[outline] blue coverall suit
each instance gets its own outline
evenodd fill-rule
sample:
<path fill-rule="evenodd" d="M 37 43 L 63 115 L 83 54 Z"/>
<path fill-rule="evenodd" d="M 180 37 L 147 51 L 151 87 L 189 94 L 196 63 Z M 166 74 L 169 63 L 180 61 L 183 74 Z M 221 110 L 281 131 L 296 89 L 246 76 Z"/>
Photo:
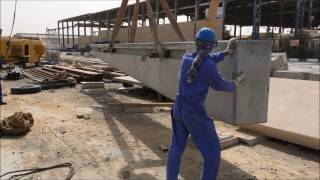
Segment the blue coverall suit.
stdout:
<path fill-rule="evenodd" d="M 185 149 L 189 133 L 191 136 L 193 141 L 202 154 L 204 160 L 204 164 L 201 179 L 206 180 L 212 180 L 216 179 L 219 167 L 220 159 L 220 143 L 212 119 L 209 118 L 204 107 L 204 103 L 208 92 L 209 86 L 215 90 L 220 91 L 227 91 L 231 92 L 236 90 L 235 84 L 224 79 L 220 73 L 216 64 L 224 59 L 224 52 L 212 54 L 210 54 L 206 57 L 201 65 L 200 64 L 198 75 L 192 84 L 187 82 L 187 74 L 197 54 L 196 53 L 185 54 L 183 57 L 179 77 L 179 90 L 174 105 L 172 113 L 172 127 L 173 131 L 171 147 L 169 151 L 167 169 L 167 180 L 176 180 L 178 176 L 180 167 L 180 159 Z"/>

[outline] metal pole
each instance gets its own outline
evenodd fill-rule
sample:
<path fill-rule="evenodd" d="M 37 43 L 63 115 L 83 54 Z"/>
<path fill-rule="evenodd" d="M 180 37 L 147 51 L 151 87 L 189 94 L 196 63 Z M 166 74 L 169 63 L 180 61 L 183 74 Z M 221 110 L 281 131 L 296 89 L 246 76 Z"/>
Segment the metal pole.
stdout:
<path fill-rule="evenodd" d="M 199 0 L 195 0 L 195 7 L 194 12 L 195 10 L 194 14 L 195 12 L 194 21 L 194 36 L 196 34 L 197 28 L 197 21 L 199 18 L 199 4 L 200 4 Z"/>
<path fill-rule="evenodd" d="M 109 11 L 106 16 L 107 26 L 107 41 L 109 41 L 109 37 L 110 25 L 110 20 Z"/>
<path fill-rule="evenodd" d="M 142 27 L 146 26 L 145 25 L 145 4 L 143 3 L 141 3 L 141 15 Z"/>
<path fill-rule="evenodd" d="M 259 39 L 260 28 L 261 14 L 261 9 L 262 3 L 261 5 L 261 0 L 253 0 L 253 24 L 252 35 L 252 39 Z"/>
<path fill-rule="evenodd" d="M 175 15 L 177 21 L 178 12 L 179 13 L 178 0 L 175 0 Z"/>
<path fill-rule="evenodd" d="M 312 16 L 313 10 L 313 0 L 309 0 L 309 4 L 308 19 L 308 24 L 310 29 L 311 29 L 313 25 L 313 21 L 314 17 Z"/>
<path fill-rule="evenodd" d="M 304 8 L 305 0 L 297 0 L 296 3 L 297 1 L 296 7 L 296 11 L 295 28 L 295 37 L 297 37 L 300 32 L 301 32 L 303 28 L 304 12 Z"/>
<path fill-rule="evenodd" d="M 228 0 L 224 0 L 223 3 L 223 16 L 222 31 L 222 40 L 226 39 L 225 38 L 225 24 L 226 10 L 228 4 Z"/>
<path fill-rule="evenodd" d="M 283 24 L 283 0 L 280 0 L 280 19 L 279 34 L 283 33 L 282 32 Z"/>
<path fill-rule="evenodd" d="M 78 35 L 78 39 L 79 41 L 80 33 L 80 22 L 78 18 L 77 25 L 77 30 L 78 32 L 77 37 Z"/>
<path fill-rule="evenodd" d="M 58 28 L 57 32 L 58 36 L 58 43 L 60 44 L 61 43 L 60 40 L 60 24 L 59 20 L 57 24 Z"/>
<path fill-rule="evenodd" d="M 86 20 L 84 20 L 84 36 L 86 36 L 87 35 L 86 30 Z"/>
<path fill-rule="evenodd" d="M 67 42 L 68 46 L 70 42 L 69 39 L 69 21 L 67 21 Z"/>
<path fill-rule="evenodd" d="M 100 23 L 101 19 L 100 21 L 100 14 L 98 17 L 98 31 L 101 31 L 101 21 Z"/>
<path fill-rule="evenodd" d="M 160 4 L 159 0 L 154 1 L 156 2 L 156 19 L 157 25 L 159 25 L 160 11 Z"/>
<path fill-rule="evenodd" d="M 62 44 L 63 44 L 62 48 L 65 49 L 65 43 L 64 30 L 64 23 L 62 20 Z"/>
<path fill-rule="evenodd" d="M 75 45 L 74 32 L 74 21 L 72 21 L 72 38 L 73 48 Z"/>

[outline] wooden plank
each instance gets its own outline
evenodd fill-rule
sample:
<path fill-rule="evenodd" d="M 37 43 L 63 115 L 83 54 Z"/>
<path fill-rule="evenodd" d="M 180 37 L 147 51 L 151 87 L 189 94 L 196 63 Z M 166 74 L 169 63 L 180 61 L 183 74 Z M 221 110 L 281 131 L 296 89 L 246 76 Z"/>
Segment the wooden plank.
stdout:
<path fill-rule="evenodd" d="M 157 30 L 157 27 L 155 19 L 153 13 L 153 11 L 150 0 L 146 0 L 147 12 L 149 20 L 149 27 L 151 31 L 154 43 L 158 53 L 159 53 L 159 57 L 162 58 L 164 57 L 164 50 L 160 42 Z"/>
<path fill-rule="evenodd" d="M 54 69 L 63 71 L 64 70 L 69 73 L 77 75 L 81 77 L 82 79 L 90 81 L 102 81 L 103 77 L 104 76 L 100 73 L 88 71 L 80 70 L 81 69 L 76 69 L 60 66 L 53 66 L 52 68 Z"/>
<path fill-rule="evenodd" d="M 122 3 L 120 8 L 117 13 L 117 17 L 115 27 L 112 32 L 112 35 L 109 48 L 109 52 L 111 52 L 113 48 L 113 46 L 119 32 L 119 30 L 123 21 L 123 17 L 124 18 L 128 3 L 128 0 L 122 0 Z"/>
<path fill-rule="evenodd" d="M 143 83 L 142 83 L 139 81 L 130 76 L 122 76 L 118 77 L 114 77 L 113 80 L 119 82 L 124 83 L 133 84 L 141 86 L 144 86 Z"/>
<path fill-rule="evenodd" d="M 129 43 L 133 43 L 135 40 L 136 33 L 138 20 L 139 10 L 139 0 L 136 0 L 136 3 L 134 7 L 133 17 L 132 21 L 132 25 L 130 29 L 130 36 Z"/>
<path fill-rule="evenodd" d="M 179 26 L 178 25 L 178 24 L 175 17 L 171 11 L 171 10 L 167 2 L 167 0 L 160 0 L 161 5 L 163 8 L 169 20 L 171 25 L 178 37 L 179 37 L 180 41 L 186 41 L 186 40 Z"/>

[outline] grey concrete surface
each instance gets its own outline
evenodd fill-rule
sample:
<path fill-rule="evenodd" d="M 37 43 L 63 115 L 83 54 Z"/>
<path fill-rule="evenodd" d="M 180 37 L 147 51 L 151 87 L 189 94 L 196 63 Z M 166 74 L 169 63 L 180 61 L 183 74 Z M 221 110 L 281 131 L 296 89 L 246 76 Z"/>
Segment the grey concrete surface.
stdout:
<path fill-rule="evenodd" d="M 263 123 L 267 121 L 268 102 L 269 76 L 270 72 L 271 45 L 271 41 L 241 41 L 234 55 L 226 58 L 223 62 L 219 63 L 219 69 L 226 79 L 231 80 L 233 74 L 243 71 L 248 75 L 243 84 L 234 93 L 218 92 L 210 90 L 206 102 L 206 108 L 209 115 L 215 118 L 234 125 L 247 124 Z M 93 54 L 104 61 L 137 79 L 147 86 L 172 99 L 175 99 L 178 86 L 178 74 L 182 55 L 187 52 L 195 52 L 195 46 L 193 42 L 182 42 L 180 43 L 167 43 L 163 44 L 165 48 L 170 51 L 170 58 L 161 59 L 157 58 L 150 58 L 146 55 L 154 50 L 154 46 L 152 43 L 136 44 L 115 44 L 115 53 L 108 53 L 104 51 L 109 47 L 106 45 L 91 45 L 94 50 Z M 218 47 L 214 49 L 215 52 L 224 50 L 227 45 L 227 41 L 220 41 Z"/>

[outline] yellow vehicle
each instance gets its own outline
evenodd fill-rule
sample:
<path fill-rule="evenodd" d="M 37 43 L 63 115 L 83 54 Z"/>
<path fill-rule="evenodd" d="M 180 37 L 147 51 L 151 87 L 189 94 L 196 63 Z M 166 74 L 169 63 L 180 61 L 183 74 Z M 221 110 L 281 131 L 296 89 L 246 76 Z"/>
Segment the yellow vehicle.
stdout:
<path fill-rule="evenodd" d="M 12 38 L 10 44 L 9 48 L 8 49 L 8 44 L 9 38 L 5 37 L 4 37 L 0 39 L 0 57 L 4 62 L 4 64 L 21 64 L 25 65 L 27 63 L 32 63 L 37 65 L 40 61 L 41 56 L 44 54 L 44 47 L 40 39 L 38 38 Z"/>

